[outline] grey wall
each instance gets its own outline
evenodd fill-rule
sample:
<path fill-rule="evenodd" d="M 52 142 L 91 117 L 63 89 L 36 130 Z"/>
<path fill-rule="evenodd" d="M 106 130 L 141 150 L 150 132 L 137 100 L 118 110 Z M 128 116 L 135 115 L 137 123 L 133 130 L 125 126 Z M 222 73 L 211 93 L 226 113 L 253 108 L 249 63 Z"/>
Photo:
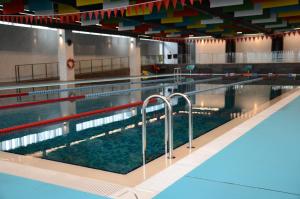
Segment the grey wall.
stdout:
<path fill-rule="evenodd" d="M 15 81 L 15 65 L 25 64 L 57 62 L 58 60 L 58 38 L 57 31 L 40 29 L 28 28 L 4 25 L 0 25 L 0 82 L 6 82 Z M 129 38 L 108 37 L 93 35 L 77 34 L 73 33 L 72 37 L 74 44 L 74 52 L 76 60 L 89 59 L 94 59 L 106 57 L 127 57 L 129 52 L 128 51 L 130 40 Z M 21 71 L 30 77 L 31 73 L 28 65 L 28 68 Z"/>

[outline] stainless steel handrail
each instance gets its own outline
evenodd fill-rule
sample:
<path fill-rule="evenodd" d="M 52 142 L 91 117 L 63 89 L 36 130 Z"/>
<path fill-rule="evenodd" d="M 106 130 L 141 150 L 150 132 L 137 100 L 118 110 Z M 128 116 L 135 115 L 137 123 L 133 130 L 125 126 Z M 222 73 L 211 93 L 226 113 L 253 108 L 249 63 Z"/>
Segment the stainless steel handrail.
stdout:
<path fill-rule="evenodd" d="M 188 148 L 193 148 L 192 144 L 193 136 L 193 124 L 192 109 L 192 105 L 191 101 L 187 95 L 180 93 L 174 93 L 170 95 L 166 98 L 171 102 L 172 97 L 178 96 L 182 97 L 187 101 L 189 109 L 189 132 L 188 130 L 189 136 L 189 144 Z"/>
<path fill-rule="evenodd" d="M 173 158 L 173 130 L 172 107 L 170 103 L 166 97 L 159 95 L 152 95 L 145 99 L 145 100 L 142 107 L 142 144 L 143 162 L 144 166 L 146 163 L 145 157 L 146 155 L 146 148 L 147 144 L 146 139 L 146 108 L 152 98 L 158 98 L 164 101 L 165 105 L 165 114 L 166 112 L 165 119 L 165 154 L 167 154 L 168 152 L 168 146 L 169 146 L 169 150 L 168 158 Z M 168 141 L 169 141 L 169 145 L 168 145 Z"/>

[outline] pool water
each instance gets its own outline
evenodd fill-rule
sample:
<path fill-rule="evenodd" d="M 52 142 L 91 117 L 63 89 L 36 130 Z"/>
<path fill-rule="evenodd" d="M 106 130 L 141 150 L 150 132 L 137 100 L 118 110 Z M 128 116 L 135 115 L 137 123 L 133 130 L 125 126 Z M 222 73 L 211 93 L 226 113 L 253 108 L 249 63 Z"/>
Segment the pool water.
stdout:
<path fill-rule="evenodd" d="M 111 113 L 102 114 L 54 125 L 30 129 L 0 136 L 0 149 L 13 153 L 32 156 L 55 161 L 123 174 L 129 173 L 142 165 L 142 157 L 141 112 L 140 107 L 136 107 Z M 226 88 L 198 94 L 191 97 L 194 107 L 193 122 L 194 138 L 198 137 L 231 120 L 237 115 L 244 113 L 286 92 L 286 90 L 269 85 L 251 85 L 245 85 Z M 164 109 L 160 102 L 149 105 L 147 117 L 149 121 L 147 125 L 147 144 L 146 161 L 149 162 L 164 154 Z M 174 147 L 176 148 L 188 142 L 188 117 L 186 104 L 181 98 L 176 98 L 173 103 L 174 105 Z M 131 94 L 127 96 L 117 96 L 92 100 L 87 102 L 76 102 L 75 108 L 85 111 L 92 107 L 107 106 L 111 101 L 105 102 L 110 99 L 113 101 L 117 99 L 124 103 L 128 103 L 128 96 L 131 100 L 132 95 L 136 96 L 137 93 Z M 208 88 L 218 85 L 202 84 L 198 84 L 191 87 L 178 88 L 178 90 L 183 92 L 189 89 L 198 89 Z M 161 92 L 158 90 L 138 93 L 143 99 L 151 94 Z M 39 111 L 49 110 L 42 106 Z M 63 105 L 71 105 L 69 101 Z M 16 116 L 10 119 L 18 120 Z M 53 109 L 53 113 L 57 112 Z"/>

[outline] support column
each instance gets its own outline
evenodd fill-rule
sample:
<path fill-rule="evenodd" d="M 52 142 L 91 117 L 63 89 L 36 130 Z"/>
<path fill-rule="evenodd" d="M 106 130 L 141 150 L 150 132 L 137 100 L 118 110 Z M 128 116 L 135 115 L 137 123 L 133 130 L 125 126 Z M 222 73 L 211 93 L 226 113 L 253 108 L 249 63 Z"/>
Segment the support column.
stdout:
<path fill-rule="evenodd" d="M 72 37 L 72 31 L 70 30 L 65 30 L 59 29 L 61 30 L 58 30 L 59 37 L 58 50 L 58 58 L 59 72 L 59 76 L 61 81 L 70 81 L 75 80 L 75 68 L 71 69 L 67 67 L 67 60 L 70 59 L 74 59 L 74 51 Z"/>
<path fill-rule="evenodd" d="M 141 74 L 141 52 L 139 40 L 134 38 L 132 38 L 130 39 L 129 50 L 129 60 L 130 76 L 140 76 Z"/>

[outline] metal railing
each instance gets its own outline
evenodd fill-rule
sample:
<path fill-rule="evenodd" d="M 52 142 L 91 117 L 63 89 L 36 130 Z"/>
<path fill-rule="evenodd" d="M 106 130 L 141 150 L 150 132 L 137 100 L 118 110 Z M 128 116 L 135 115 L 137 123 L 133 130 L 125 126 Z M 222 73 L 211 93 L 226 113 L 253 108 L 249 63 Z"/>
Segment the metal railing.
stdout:
<path fill-rule="evenodd" d="M 146 153 L 147 143 L 146 138 L 147 134 L 146 125 L 147 121 L 146 120 L 146 108 L 152 98 L 153 99 L 158 98 L 164 101 L 165 107 L 165 114 L 166 112 L 165 119 L 165 152 L 166 156 L 168 153 L 168 158 L 173 158 L 173 124 L 172 111 L 172 107 L 170 103 L 167 99 L 166 97 L 159 95 L 152 95 L 145 99 L 145 100 L 142 107 L 142 147 L 143 161 L 143 165 L 147 164 L 146 163 Z M 168 151 L 168 145 L 169 147 L 169 154 Z M 169 141 L 169 146 L 168 144 Z"/>
<path fill-rule="evenodd" d="M 75 74 L 82 74 L 98 72 L 111 71 L 120 69 L 124 69 L 129 68 L 129 57 L 110 57 L 108 58 L 95 59 L 85 60 L 81 60 L 75 61 Z"/>
<path fill-rule="evenodd" d="M 180 93 L 174 93 L 167 97 L 167 98 L 170 102 L 172 98 L 176 96 L 179 96 L 185 99 L 188 105 L 188 109 L 189 109 L 188 113 L 189 117 L 189 128 L 188 132 L 189 136 L 189 144 L 188 148 L 191 149 L 193 148 L 192 144 L 193 136 L 193 124 L 192 109 L 192 105 L 191 101 L 187 95 Z"/>
<path fill-rule="evenodd" d="M 59 65 L 57 61 L 52 63 L 37 63 L 31 64 L 15 65 L 15 79 L 17 83 L 24 81 L 44 80 L 51 79 L 59 79 Z M 129 69 L 129 57 L 110 57 L 108 58 L 97 59 L 83 60 L 79 60 L 75 61 L 75 73 L 76 75 L 93 73 L 111 71 L 122 69 Z"/>
<path fill-rule="evenodd" d="M 152 95 L 145 99 L 145 100 L 142 107 L 142 147 L 143 161 L 143 165 L 147 164 L 146 163 L 146 153 L 147 143 L 146 139 L 147 133 L 146 126 L 147 122 L 146 117 L 146 110 L 147 106 L 152 99 L 157 98 L 162 99 L 165 105 L 165 152 L 166 156 L 170 159 L 175 158 L 175 156 L 173 156 L 173 148 L 174 150 L 173 141 L 173 111 L 171 102 L 172 98 L 177 96 L 182 97 L 185 99 L 188 104 L 189 112 L 189 130 L 188 128 L 189 143 L 188 147 L 190 150 L 194 147 L 192 146 L 193 134 L 193 124 L 192 109 L 192 105 L 191 101 L 187 95 L 180 93 L 173 93 L 167 97 L 159 95 Z M 169 152 L 168 150 L 169 147 Z"/>
<path fill-rule="evenodd" d="M 196 63 L 199 64 L 213 64 L 234 63 L 239 63 L 243 64 L 252 63 L 299 63 L 300 61 L 300 51 L 275 51 L 273 52 L 250 52 L 242 53 L 238 52 L 234 53 L 223 53 L 213 54 L 200 53 L 196 55 Z"/>
<path fill-rule="evenodd" d="M 58 79 L 59 75 L 59 73 L 58 62 L 54 62 L 52 63 L 39 63 L 31 64 L 15 65 L 15 79 L 17 83 L 23 81 L 29 81 L 43 79 Z"/>

